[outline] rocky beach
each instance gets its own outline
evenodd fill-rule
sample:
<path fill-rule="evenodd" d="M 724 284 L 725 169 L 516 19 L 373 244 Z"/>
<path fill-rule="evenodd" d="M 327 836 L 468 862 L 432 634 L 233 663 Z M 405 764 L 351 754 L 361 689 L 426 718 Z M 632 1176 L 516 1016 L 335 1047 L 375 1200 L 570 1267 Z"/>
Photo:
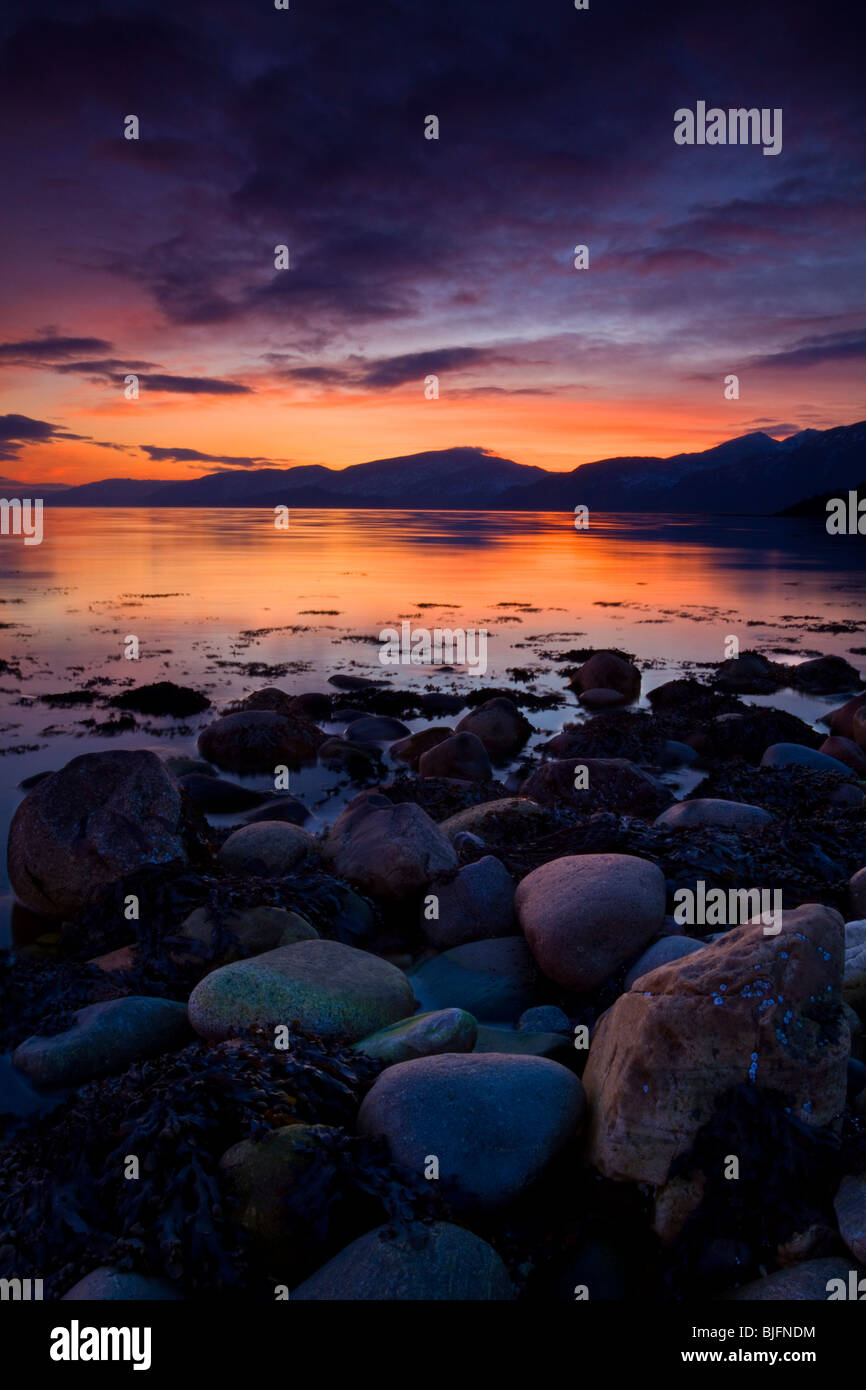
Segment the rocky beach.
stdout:
<path fill-rule="evenodd" d="M 285 679 L 228 699 L 165 679 L 94 695 L 110 722 L 159 715 L 192 727 L 196 746 L 184 754 L 164 742 L 96 750 L 23 778 L 8 837 L 14 947 L 2 956 L 4 1131 L 0 1147 L 0 1277 L 42 1279 L 49 1299 L 553 1300 L 824 1299 L 866 1265 L 866 700 L 860 669 L 836 654 L 784 664 L 757 650 L 668 679 L 632 651 L 571 648 L 558 652 L 554 694 L 524 679 L 401 685 L 399 675 L 337 673 L 302 692 Z M 305 772 L 340 790 L 329 816 L 304 803 Z M 811 722 L 783 707 L 794 699 L 815 703 Z M 55 700 L 85 703 L 86 689 L 71 687 Z M 761 915 L 763 891 L 780 909 Z"/>

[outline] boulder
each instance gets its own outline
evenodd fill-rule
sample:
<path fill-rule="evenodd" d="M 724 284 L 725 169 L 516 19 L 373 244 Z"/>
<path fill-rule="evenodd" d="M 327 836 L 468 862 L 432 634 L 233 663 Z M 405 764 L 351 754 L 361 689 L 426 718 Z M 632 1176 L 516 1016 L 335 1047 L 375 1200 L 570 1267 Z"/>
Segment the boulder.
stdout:
<path fill-rule="evenodd" d="M 847 1247 L 861 1264 L 866 1264 L 866 1174 L 862 1174 L 848 1175 L 843 1178 L 834 1200 L 834 1205 L 840 1233 Z"/>
<path fill-rule="evenodd" d="M 412 769 L 416 771 L 421 755 L 452 736 L 454 731 L 448 726 L 432 726 L 416 732 L 392 744 L 389 750 L 391 757 L 408 765 Z"/>
<path fill-rule="evenodd" d="M 178 777 L 179 784 L 201 810 L 215 814 L 226 813 L 258 807 L 269 798 L 269 793 L 254 790 L 218 777 L 192 772 Z"/>
<path fill-rule="evenodd" d="M 416 894 L 436 876 L 454 874 L 458 867 L 457 857 L 448 839 L 420 806 L 409 802 L 395 805 L 379 793 L 367 793 L 355 798 L 339 817 L 330 832 L 324 851 L 338 875 L 358 884 L 374 896 L 392 900 L 401 900 Z"/>
<path fill-rule="evenodd" d="M 297 768 L 303 764 L 315 761 L 317 753 L 326 736 L 313 722 L 299 714 L 282 714 L 267 710 L 246 710 L 224 716 L 206 727 L 199 736 L 198 747 L 203 757 L 220 767 L 239 772 L 266 771 L 272 773 L 279 765 Z"/>
<path fill-rule="evenodd" d="M 848 887 L 849 897 L 855 918 L 866 918 L 866 866 L 856 872 L 849 881 Z"/>
<path fill-rule="evenodd" d="M 259 905 L 218 914 L 210 907 L 198 907 L 186 918 L 178 934 L 187 940 L 201 943 L 210 950 L 223 938 L 227 938 L 220 957 L 225 963 L 242 955 L 260 954 L 282 945 L 289 945 L 301 940 L 316 939 L 318 934 L 313 926 L 300 915 L 275 906 Z"/>
<path fill-rule="evenodd" d="M 507 1301 L 517 1297 L 502 1259 L 483 1239 L 463 1228 L 446 1222 L 435 1222 L 396 1232 L 389 1226 L 380 1226 L 357 1239 L 291 1292 L 292 1302 L 321 1300 L 344 1301 L 392 1300 L 409 1301 Z"/>
<path fill-rule="evenodd" d="M 797 688 L 813 694 L 835 694 L 847 691 L 862 689 L 863 681 L 858 670 L 843 658 L 833 655 L 808 660 L 790 668 L 791 684 Z"/>
<path fill-rule="evenodd" d="M 624 989 L 628 990 L 636 980 L 658 967 L 702 949 L 705 943 L 680 935 L 667 935 L 652 943 L 640 956 L 627 973 L 624 982 Z"/>
<path fill-rule="evenodd" d="M 411 984 L 401 970 L 376 956 L 341 943 L 320 939 L 300 942 L 224 966 L 207 975 L 193 990 L 188 1004 L 190 1021 L 197 1032 L 208 1039 L 223 1040 L 234 1030 L 240 1031 L 258 1025 L 267 1028 L 297 1022 L 302 1030 L 322 1038 L 353 1042 L 412 1013 L 415 1003 Z"/>
<path fill-rule="evenodd" d="M 457 1208 L 465 1210 L 491 1209 L 506 1205 L 543 1174 L 549 1163 L 576 1132 L 585 1108 L 581 1083 L 567 1068 L 545 1058 L 491 1054 L 451 1054 L 398 1063 L 380 1075 L 362 1104 L 358 1120 L 359 1133 L 385 1136 L 393 1160 L 421 1177 L 431 1154 L 437 1158 L 442 1195 Z"/>
<path fill-rule="evenodd" d="M 582 691 L 578 697 L 579 703 L 589 709 L 602 709 L 616 707 L 628 702 L 628 697 L 617 690 L 598 688 Z"/>
<path fill-rule="evenodd" d="M 802 766 L 818 772 L 832 772 L 843 777 L 847 780 L 854 780 L 855 775 L 846 764 L 819 751 L 798 744 L 778 743 L 767 748 L 761 759 L 761 766 L 776 767 Z"/>
<path fill-rule="evenodd" d="M 441 822 L 440 829 L 452 842 L 458 834 L 467 833 L 476 835 L 485 843 L 494 847 L 501 842 L 506 842 L 514 834 L 519 834 L 523 839 L 541 831 L 547 822 L 548 812 L 528 797 L 517 796 L 503 798 L 464 808 Z"/>
<path fill-rule="evenodd" d="M 824 1126 L 840 1113 L 845 1101 L 850 1036 L 842 1010 L 843 922 L 838 912 L 812 903 L 783 914 L 781 932 L 767 936 L 760 921 L 736 927 L 701 950 L 642 975 L 601 1018 L 594 1033 L 583 1078 L 592 1117 L 588 1157 L 607 1178 L 664 1184 L 674 1159 L 691 1148 L 698 1130 L 711 1118 L 717 1100 L 735 1085 L 750 1084 L 788 1096 L 794 1117 L 809 1125 Z"/>
<path fill-rule="evenodd" d="M 713 798 L 696 798 L 678 802 L 661 813 L 653 823 L 658 826 L 679 830 L 698 829 L 708 827 L 746 831 L 756 830 L 772 823 L 773 817 L 764 809 L 753 805 Z"/>
<path fill-rule="evenodd" d="M 479 1019 L 513 1022 L 528 1008 L 538 1003 L 542 982 L 539 970 L 525 941 L 518 935 L 470 943 L 448 950 L 424 963 L 411 972 L 410 981 L 421 1008 L 427 1010 L 457 1007 Z"/>
<path fill-rule="evenodd" d="M 854 772 L 859 779 L 866 778 L 866 754 L 852 740 L 837 736 L 829 736 L 821 745 L 818 752 L 843 764 Z"/>
<path fill-rule="evenodd" d="M 489 755 L 483 743 L 475 734 L 468 732 L 458 732 L 429 748 L 419 756 L 418 770 L 420 777 L 438 777 L 485 782 L 492 778 L 492 769 Z"/>
<path fill-rule="evenodd" d="M 855 717 L 859 710 L 866 707 L 866 692 L 855 696 L 840 707 L 830 712 L 822 721 L 828 724 L 831 734 L 855 741 Z"/>
<path fill-rule="evenodd" d="M 71 1026 L 61 1032 L 47 1036 L 35 1035 L 22 1042 L 13 1053 L 13 1064 L 41 1089 L 54 1090 L 81 1085 L 90 1080 L 122 1072 L 133 1063 L 162 1053 L 176 1050 L 193 1040 L 184 1004 L 160 998 L 129 996 L 93 1004 L 79 1010 L 73 1015 Z"/>
<path fill-rule="evenodd" d="M 384 716 L 364 715 L 348 724 L 344 731 L 344 738 L 351 742 L 393 743 L 396 739 L 403 739 L 411 733 L 408 727 L 397 719 Z"/>
<path fill-rule="evenodd" d="M 665 880 L 660 868 L 646 860 L 618 853 L 560 857 L 540 866 L 521 881 L 516 892 L 517 916 L 533 954 L 545 976 L 566 988 L 579 993 L 599 987 L 658 933 L 665 919 Z"/>
<path fill-rule="evenodd" d="M 488 855 L 462 868 L 454 880 L 430 887 L 436 898 L 438 915 L 430 919 L 426 900 L 421 913 L 421 927 L 429 942 L 440 950 L 491 937 L 504 937 L 516 930 L 514 902 L 515 888 L 510 875 L 499 859 Z"/>
<path fill-rule="evenodd" d="M 533 728 L 513 702 L 505 697 L 495 697 L 478 706 L 460 720 L 456 727 L 456 733 L 469 733 L 477 735 L 493 760 L 502 760 L 516 755 L 526 742 Z"/>
<path fill-rule="evenodd" d="M 674 800 L 671 791 L 629 760 L 620 758 L 608 759 L 579 757 L 548 760 L 540 765 L 521 785 L 521 794 L 547 807 L 563 803 L 588 813 L 607 810 L 651 819 Z"/>
<path fill-rule="evenodd" d="M 280 821 L 271 821 L 245 825 L 229 835 L 217 855 L 224 868 L 234 874 L 250 873 L 259 876 L 282 876 L 287 874 L 310 853 L 319 853 L 319 843 L 311 833 L 294 824 Z"/>
<path fill-rule="evenodd" d="M 421 1057 L 443 1053 L 472 1052 L 477 1038 L 478 1026 L 474 1016 L 456 1007 L 414 1015 L 375 1033 L 354 1044 L 354 1049 L 389 1065 Z"/>
<path fill-rule="evenodd" d="M 187 856 L 183 799 L 177 784 L 152 751 L 112 751 L 83 754 L 41 781 L 17 808 L 10 827 L 8 847 L 8 873 L 14 891 L 25 906 L 42 915 L 76 915 L 97 898 L 105 887 L 146 866 L 185 862 Z"/>
<path fill-rule="evenodd" d="M 551 1032 L 565 1034 L 571 1034 L 571 1025 L 567 1015 L 559 1007 L 551 1005 L 543 1005 L 528 1009 L 521 1015 L 518 1021 L 518 1029 L 533 1032 Z"/>
<path fill-rule="evenodd" d="M 640 694 L 641 676 L 636 666 L 631 662 L 611 651 L 597 651 L 577 671 L 568 683 L 577 693 L 601 689 L 617 691 L 628 701 L 636 700 Z"/>
<path fill-rule="evenodd" d="M 829 1299 L 834 1281 L 841 1280 L 847 1290 L 851 1269 L 850 1262 L 838 1256 L 830 1256 L 806 1261 L 778 1271 L 746 1284 L 723 1296 L 724 1301 L 824 1301 Z"/>

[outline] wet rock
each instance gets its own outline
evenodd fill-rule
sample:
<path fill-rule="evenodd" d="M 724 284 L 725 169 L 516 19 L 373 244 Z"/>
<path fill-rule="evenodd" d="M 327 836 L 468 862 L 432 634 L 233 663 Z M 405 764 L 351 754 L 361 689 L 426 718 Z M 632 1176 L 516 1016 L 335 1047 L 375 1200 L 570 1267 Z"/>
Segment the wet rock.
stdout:
<path fill-rule="evenodd" d="M 591 656 L 577 671 L 569 682 L 571 688 L 578 692 L 602 689 L 617 691 L 629 701 L 636 699 L 640 695 L 641 679 L 639 670 L 629 661 L 611 651 L 598 651 Z"/>
<path fill-rule="evenodd" d="M 108 886 L 146 865 L 180 863 L 187 859 L 182 793 L 157 756 L 149 751 L 117 751 L 82 754 L 34 788 L 14 813 L 9 835 L 8 868 L 11 884 L 22 904 L 41 914 L 75 916 Z"/>
<path fill-rule="evenodd" d="M 101 1267 L 92 1271 L 77 1282 L 63 1297 L 61 1301 L 154 1301 L 183 1300 L 183 1292 L 168 1280 L 126 1271 L 121 1271 L 108 1267 Z"/>
<path fill-rule="evenodd" d="M 679 802 L 665 810 L 655 821 L 655 825 L 681 830 L 711 827 L 741 830 L 756 830 L 772 823 L 772 816 L 762 808 L 748 804 L 711 798 L 696 798 Z"/>
<path fill-rule="evenodd" d="M 331 768 L 343 768 L 352 780 L 362 781 L 380 773 L 381 769 L 381 751 L 378 745 L 359 743 L 333 737 L 328 739 L 320 746 L 318 755 L 320 762 Z"/>
<path fill-rule="evenodd" d="M 228 712 L 235 713 L 251 711 L 268 712 L 290 715 L 296 711 L 298 707 L 295 702 L 295 698 L 276 687 L 267 687 L 251 693 L 243 699 L 232 703 Z"/>
<path fill-rule="evenodd" d="M 338 673 L 328 678 L 328 683 L 340 690 L 356 691 L 372 689 L 387 685 L 387 681 L 380 679 L 370 679 L 342 673 Z"/>
<path fill-rule="evenodd" d="M 518 1029 L 533 1032 L 548 1032 L 570 1034 L 571 1030 L 570 1022 L 565 1012 L 556 1006 L 548 1005 L 543 1005 L 526 1010 L 520 1017 L 518 1021 Z"/>
<path fill-rule="evenodd" d="M 300 825 L 309 818 L 310 813 L 300 800 L 293 796 L 287 794 L 272 797 L 256 810 L 246 817 L 246 824 L 255 824 L 272 821 L 284 821 L 291 824 Z"/>
<path fill-rule="evenodd" d="M 594 1033 L 584 1077 L 592 1117 L 588 1157 L 607 1178 L 664 1184 L 674 1159 L 691 1148 L 698 1130 L 711 1118 L 717 1100 L 734 1086 L 750 1084 L 786 1095 L 795 1118 L 809 1125 L 824 1126 L 841 1112 L 845 1098 L 849 1035 L 842 1011 L 843 922 L 838 913 L 812 903 L 783 914 L 782 932 L 768 936 L 759 922 L 730 929 L 719 941 L 640 977 L 602 1017 Z"/>
<path fill-rule="evenodd" d="M 419 806 L 409 802 L 395 805 L 379 793 L 367 793 L 355 798 L 333 825 L 326 844 L 326 853 L 337 874 L 359 884 L 376 897 L 399 900 L 417 893 L 435 877 L 455 873 L 458 867 L 456 855 L 449 841 L 439 828 Z"/>
<path fill-rule="evenodd" d="M 390 751 L 391 756 L 404 763 L 414 770 L 417 770 L 419 760 L 423 753 L 436 746 L 453 735 L 453 729 L 447 726 L 433 726 L 416 732 L 392 744 Z"/>
<path fill-rule="evenodd" d="M 228 813 L 260 806 L 269 797 L 269 793 L 264 793 L 218 777 L 191 773 L 179 777 L 179 784 L 193 800 L 199 808 L 206 812 L 217 813 Z"/>
<path fill-rule="evenodd" d="M 194 989 L 189 1000 L 189 1019 L 196 1031 L 206 1038 L 222 1040 L 232 1033 L 258 1025 L 267 1028 L 296 1021 L 303 1030 L 319 1037 L 353 1042 L 409 1015 L 414 1007 L 412 986 L 401 970 L 372 954 L 329 940 L 314 940 L 283 947 L 220 968 L 207 975 Z"/>
<path fill-rule="evenodd" d="M 579 1081 L 569 1070 L 545 1058 L 473 1054 L 422 1058 L 388 1068 L 377 1080 L 360 1107 L 358 1132 L 385 1136 L 393 1160 L 422 1175 L 429 1155 L 437 1156 L 442 1193 L 460 1210 L 491 1209 L 504 1206 L 544 1173 L 546 1167 L 577 1130 L 584 1110 L 584 1095 Z"/>
<path fill-rule="evenodd" d="M 306 855 L 319 852 L 319 843 L 312 834 L 298 826 L 284 822 L 265 822 L 242 826 L 226 839 L 219 852 L 219 861 L 229 872 L 271 876 L 282 876 L 289 873 Z"/>
<path fill-rule="evenodd" d="M 374 1033 L 354 1045 L 355 1050 L 390 1065 L 420 1057 L 445 1053 L 464 1053 L 473 1051 L 478 1033 L 478 1023 L 472 1015 L 458 1008 L 449 1008 L 415 1015 Z"/>
<path fill-rule="evenodd" d="M 224 716 L 205 728 L 199 736 L 198 747 L 203 756 L 218 766 L 239 772 L 266 771 L 273 773 L 277 767 L 283 765 L 294 768 L 315 760 L 318 750 L 326 737 L 317 726 L 300 714 L 287 715 L 268 711 L 249 710 Z"/>
<path fill-rule="evenodd" d="M 365 715 L 348 724 L 344 731 L 344 738 L 350 742 L 391 743 L 410 734 L 408 727 L 399 720 L 383 716 Z"/>
<path fill-rule="evenodd" d="M 537 963 L 548 978 L 576 993 L 591 990 L 604 983 L 661 929 L 665 913 L 665 880 L 660 868 L 646 860 L 620 854 L 594 854 L 557 858 L 530 872 L 517 887 L 516 904 L 518 919 Z"/>
<path fill-rule="evenodd" d="M 431 887 L 436 899 L 437 916 L 430 916 L 430 905 L 425 901 L 421 915 L 421 926 L 429 942 L 440 950 L 491 937 L 503 937 L 515 931 L 514 883 L 501 861 L 492 856 L 486 856 L 460 869 L 456 879 Z"/>
<path fill-rule="evenodd" d="M 303 1181 L 322 1160 L 322 1138 L 331 1133 L 326 1127 L 297 1122 L 271 1131 L 258 1140 L 244 1139 L 223 1153 L 219 1166 L 236 1204 L 233 1209 L 234 1220 L 252 1241 L 273 1251 L 277 1259 L 284 1250 L 289 1251 L 293 1242 L 301 1243 L 310 1233 L 321 1214 L 304 1204 Z"/>
<path fill-rule="evenodd" d="M 76 1012 L 68 1030 L 48 1036 L 36 1035 L 22 1042 L 13 1054 L 13 1064 L 41 1089 L 52 1090 L 81 1085 L 92 1079 L 122 1072 L 134 1062 L 182 1047 L 192 1038 L 183 1004 L 159 998 L 129 996 L 90 1005 Z"/>
<path fill-rule="evenodd" d="M 410 975 L 410 981 L 421 1009 L 428 1010 L 456 1007 L 469 1012 L 477 1019 L 513 1022 L 528 1008 L 539 1002 L 541 975 L 526 942 L 520 937 L 511 936 L 471 943 L 448 950 L 417 967 Z"/>
<path fill-rule="evenodd" d="M 866 777 L 866 754 L 852 740 L 836 736 L 831 736 L 822 743 L 818 752 L 843 764 L 854 772 L 860 780 Z"/>
<path fill-rule="evenodd" d="M 761 759 L 761 765 L 773 767 L 802 766 L 821 772 L 831 772 L 841 775 L 847 780 L 852 780 L 854 776 L 850 768 L 843 763 L 818 751 L 795 744 L 782 743 L 773 745 L 766 750 Z"/>
<path fill-rule="evenodd" d="M 662 767 L 669 768 L 687 766 L 692 766 L 699 761 L 699 753 L 691 746 L 675 740 L 666 740 L 662 746 L 659 756 L 659 761 Z"/>
<path fill-rule="evenodd" d="M 440 829 L 452 842 L 459 833 L 469 833 L 477 835 L 485 844 L 495 849 L 498 845 L 507 843 L 515 834 L 522 837 L 536 833 L 547 823 L 548 815 L 545 809 L 528 797 L 520 796 L 504 798 L 464 808 L 441 822 Z"/>
<path fill-rule="evenodd" d="M 685 936 L 671 935 L 665 936 L 654 942 L 644 951 L 628 972 L 624 981 L 624 987 L 627 991 L 642 976 L 658 967 L 702 949 L 704 943 Z"/>
<path fill-rule="evenodd" d="M 177 685 L 170 681 L 163 681 L 126 690 L 108 700 L 110 706 L 124 710 L 130 710 L 154 716 L 173 716 L 179 718 L 195 715 L 210 707 L 211 701 L 197 690 Z"/>
<path fill-rule="evenodd" d="M 557 1032 L 523 1030 L 480 1024 L 474 1049 L 475 1054 L 488 1054 L 545 1057 L 567 1066 L 572 1064 L 575 1053 L 568 1038 Z"/>
<path fill-rule="evenodd" d="M 387 1300 L 414 1301 L 511 1301 L 517 1296 L 504 1263 L 492 1247 L 470 1231 L 449 1223 L 435 1222 L 397 1233 L 386 1224 L 358 1238 L 292 1292 L 292 1301 L 336 1300 L 341 1301 Z"/>
<path fill-rule="evenodd" d="M 419 775 L 423 777 L 441 777 L 486 782 L 492 778 L 492 769 L 489 755 L 484 745 L 476 735 L 468 732 L 459 732 L 421 753 L 418 763 Z"/>
<path fill-rule="evenodd" d="M 778 743 L 796 744 L 817 748 L 821 741 L 820 736 L 806 723 L 787 711 L 766 707 L 751 706 L 738 713 L 721 714 L 703 726 L 696 737 L 689 736 L 689 743 L 701 741 L 703 754 L 710 758 L 734 759 L 757 764 L 768 747 Z"/>
<path fill-rule="evenodd" d="M 750 651 L 721 663 L 717 668 L 713 684 L 717 690 L 728 693 L 741 694 L 761 694 L 771 693 L 776 690 L 781 682 L 776 667 L 767 659 L 756 652 Z"/>
<path fill-rule="evenodd" d="M 299 713 L 315 722 L 326 721 L 331 717 L 332 697 L 322 692 L 303 692 L 293 696 L 290 701 L 289 713 Z"/>
<path fill-rule="evenodd" d="M 831 655 L 808 660 L 790 668 L 791 684 L 812 694 L 834 694 L 851 690 L 860 690 L 864 684 L 860 674 L 850 663 L 840 657 Z"/>
<path fill-rule="evenodd" d="M 828 723 L 831 734 L 855 741 L 855 716 L 859 710 L 866 707 L 866 692 L 855 696 L 840 707 L 830 712 L 822 721 Z"/>
<path fill-rule="evenodd" d="M 498 697 L 485 701 L 457 723 L 456 732 L 474 734 L 480 739 L 492 759 L 499 760 L 514 756 L 523 747 L 532 731 L 532 727 L 513 702 L 505 697 Z"/>
<path fill-rule="evenodd" d="M 588 813 L 605 810 L 636 815 L 644 819 L 654 817 L 673 800 L 671 791 L 633 763 L 625 759 L 569 758 L 546 761 L 521 785 L 521 793 L 542 805 L 553 806 L 563 803 Z"/>
<path fill-rule="evenodd" d="M 614 707 L 621 705 L 627 701 L 627 697 L 619 691 L 603 688 L 598 688 L 583 691 L 578 695 L 579 704 L 591 709 L 602 709 Z"/>
<path fill-rule="evenodd" d="M 835 1280 L 841 1280 L 847 1290 L 851 1263 L 837 1255 L 808 1261 L 778 1271 L 751 1282 L 723 1296 L 725 1301 L 822 1301 L 828 1300 Z"/>
<path fill-rule="evenodd" d="M 276 906 L 261 905 L 219 915 L 210 907 L 196 908 L 183 922 L 178 934 L 185 939 L 200 943 L 210 949 L 225 937 L 229 937 L 221 954 L 221 959 L 226 962 L 240 955 L 258 954 L 302 940 L 318 938 L 318 934 L 311 924 L 298 914 Z"/>

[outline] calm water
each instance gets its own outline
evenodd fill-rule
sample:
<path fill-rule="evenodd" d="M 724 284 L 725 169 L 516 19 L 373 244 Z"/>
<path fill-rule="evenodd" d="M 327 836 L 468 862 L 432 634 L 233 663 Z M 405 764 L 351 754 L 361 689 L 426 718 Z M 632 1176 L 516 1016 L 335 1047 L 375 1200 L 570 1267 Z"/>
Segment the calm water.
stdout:
<path fill-rule="evenodd" d="M 97 676 L 110 681 L 106 691 L 166 678 L 204 690 L 218 705 L 270 683 L 291 690 L 320 690 L 336 671 L 389 678 L 393 685 L 466 689 L 474 678 L 417 667 L 384 668 L 378 663 L 379 631 L 409 618 L 413 626 L 487 629 L 489 663 L 483 684 L 510 683 L 509 668 L 530 669 L 533 690 L 562 690 L 565 683 L 554 655 L 572 647 L 612 645 L 631 651 L 645 664 L 644 690 L 701 662 L 720 661 L 728 634 L 787 662 L 832 652 L 866 666 L 851 648 L 866 647 L 864 541 L 857 537 L 828 537 L 819 523 L 673 516 L 594 515 L 588 532 L 576 532 L 568 514 L 294 510 L 288 531 L 277 531 L 267 510 L 46 510 L 43 545 L 27 547 L 17 537 L 0 539 L 0 656 L 16 670 L 0 670 L 0 832 L 4 841 L 21 779 L 95 748 L 170 745 L 179 752 L 194 750 L 196 732 L 212 713 L 187 722 L 139 718 L 139 729 L 125 736 L 95 737 L 79 721 L 109 717 L 102 708 L 54 710 L 35 697 L 80 687 Z M 298 774 L 292 786 L 323 822 L 332 818 L 346 793 L 335 774 L 316 769 Z M 539 742 L 578 713 L 570 695 L 568 707 L 533 717 Z M 837 701 L 806 700 L 789 692 L 772 700 L 812 720 Z M 122 643 L 131 634 L 140 640 L 140 660 L 125 661 Z M 0 895 L 9 885 L 0 870 Z"/>

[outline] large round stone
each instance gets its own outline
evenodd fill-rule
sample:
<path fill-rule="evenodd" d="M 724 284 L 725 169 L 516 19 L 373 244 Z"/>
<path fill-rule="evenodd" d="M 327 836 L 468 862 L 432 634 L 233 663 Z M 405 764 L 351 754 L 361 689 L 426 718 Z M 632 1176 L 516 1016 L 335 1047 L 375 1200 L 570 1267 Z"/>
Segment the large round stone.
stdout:
<path fill-rule="evenodd" d="M 436 1222 L 398 1233 L 383 1225 L 355 1240 L 291 1293 L 292 1301 L 334 1300 L 475 1301 L 512 1300 L 517 1296 L 503 1261 L 492 1247 L 470 1231 L 450 1223 Z"/>
<path fill-rule="evenodd" d="M 640 695 L 641 679 L 640 672 L 631 662 L 611 651 L 600 651 L 593 654 L 578 670 L 572 678 L 570 684 L 577 692 L 592 691 L 601 689 L 617 691 L 628 700 L 635 700 Z"/>
<path fill-rule="evenodd" d="M 314 761 L 325 736 L 315 724 L 300 714 L 277 713 L 269 710 L 246 710 L 224 716 L 204 729 L 198 738 L 198 747 L 203 756 L 220 767 L 236 771 L 265 771 L 273 773 L 277 766 L 297 767 L 304 763 Z"/>
<path fill-rule="evenodd" d="M 415 1058 L 446 1053 L 472 1052 L 479 1032 L 477 1022 L 471 1014 L 456 1007 L 418 1014 L 381 1030 L 354 1044 L 355 1050 L 390 1065 Z"/>
<path fill-rule="evenodd" d="M 22 1042 L 13 1053 L 13 1063 L 39 1088 L 51 1090 L 80 1085 L 92 1079 L 121 1072 L 134 1062 L 182 1047 L 192 1040 L 184 1004 L 161 998 L 130 996 L 87 1006 L 74 1014 L 71 1027 L 62 1032 L 47 1036 L 35 1035 Z"/>
<path fill-rule="evenodd" d="M 307 854 L 318 851 L 318 843 L 312 834 L 296 825 L 281 821 L 270 821 L 246 825 L 233 832 L 225 841 L 219 852 L 219 860 L 231 873 L 251 873 L 260 876 L 279 876 L 288 874 Z"/>
<path fill-rule="evenodd" d="M 772 816 L 764 809 L 753 805 L 714 798 L 697 798 L 692 800 L 678 802 L 661 813 L 653 823 L 658 826 L 676 829 L 696 829 L 710 827 L 740 830 L 755 830 L 772 823 Z"/>
<path fill-rule="evenodd" d="M 602 854 L 563 857 L 544 864 L 524 878 L 516 890 L 517 917 L 537 962 L 546 976 L 572 991 L 583 992 L 598 987 L 634 956 L 662 928 L 665 912 L 665 879 L 660 869 L 648 861 L 624 854 Z"/>
<path fill-rule="evenodd" d="M 510 757 L 517 753 L 524 744 L 532 731 L 532 727 L 513 702 L 505 697 L 494 697 L 479 706 L 461 719 L 457 726 L 457 733 L 467 732 L 476 735 L 484 745 L 491 757 L 498 759 Z"/>
<path fill-rule="evenodd" d="M 300 942 L 221 967 L 205 977 L 194 989 L 188 1002 L 190 1023 L 203 1037 L 224 1040 L 233 1029 L 239 1031 L 260 1025 L 266 1028 L 296 1022 L 305 1031 L 320 1037 L 354 1042 L 387 1025 L 407 1017 L 415 1007 L 412 985 L 400 969 L 370 953 L 339 943 L 320 939 Z"/>
<path fill-rule="evenodd" d="M 436 916 L 431 915 L 433 907 L 425 902 L 421 915 L 421 927 L 430 943 L 441 950 L 492 937 L 503 937 L 515 931 L 514 884 L 508 871 L 499 859 L 488 855 L 462 868 L 456 878 L 433 888 L 436 899 Z"/>
<path fill-rule="evenodd" d="M 389 1068 L 379 1077 L 362 1104 L 358 1122 L 359 1132 L 385 1136 L 393 1159 L 420 1176 L 433 1155 L 437 1158 L 441 1192 L 456 1208 L 472 1210 L 505 1206 L 540 1176 L 577 1129 L 584 1110 L 584 1093 L 579 1081 L 567 1068 L 545 1058 L 494 1054 L 451 1054 L 408 1061 Z"/>
<path fill-rule="evenodd" d="M 75 915 L 96 899 L 103 889 L 142 867 L 186 860 L 183 801 L 177 784 L 154 753 L 142 750 L 87 753 L 73 759 L 65 768 L 41 780 L 16 810 L 9 833 L 8 867 L 11 884 L 22 904 L 44 915 Z"/>
<path fill-rule="evenodd" d="M 334 823 L 326 845 L 326 852 L 337 874 L 359 884 L 376 897 L 399 900 L 415 894 L 435 877 L 456 873 L 458 861 L 451 844 L 431 818 L 415 803 L 393 804 L 382 794 L 372 793 L 358 796 Z"/>
<path fill-rule="evenodd" d="M 483 782 L 492 778 L 492 769 L 488 752 L 481 740 L 472 732 L 465 731 L 456 733 L 422 753 L 418 762 L 418 770 L 421 777 L 439 777 Z"/>

